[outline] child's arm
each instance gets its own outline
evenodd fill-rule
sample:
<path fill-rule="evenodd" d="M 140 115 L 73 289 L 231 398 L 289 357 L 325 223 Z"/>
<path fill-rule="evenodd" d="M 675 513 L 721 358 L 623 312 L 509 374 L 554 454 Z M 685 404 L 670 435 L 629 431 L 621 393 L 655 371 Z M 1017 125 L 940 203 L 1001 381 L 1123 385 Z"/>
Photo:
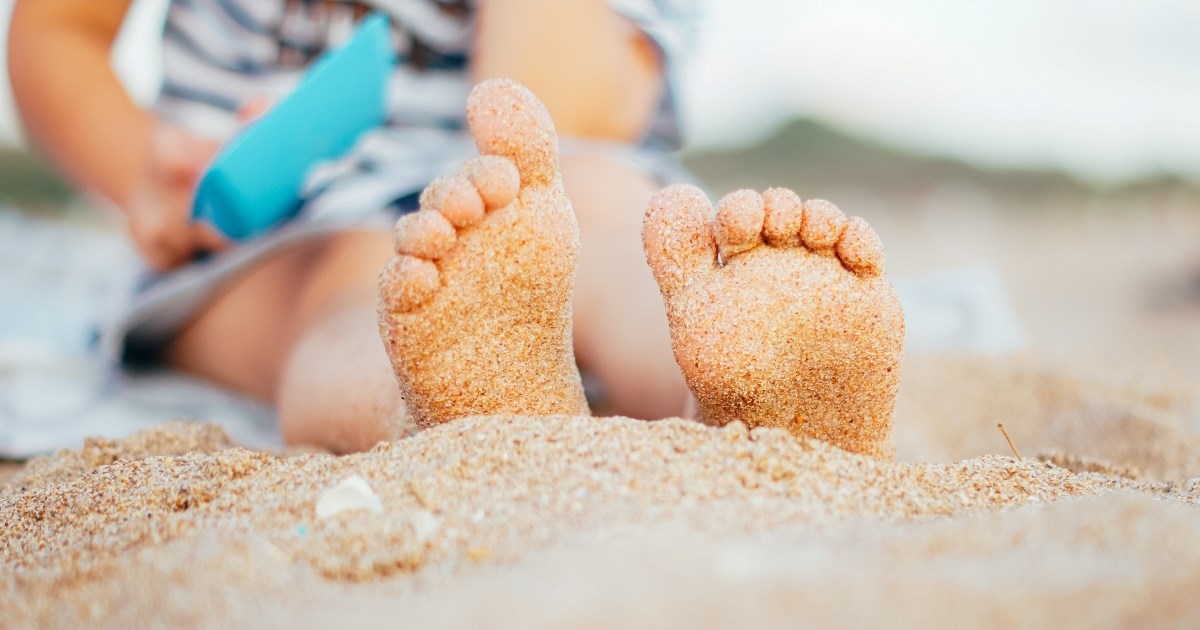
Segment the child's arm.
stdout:
<path fill-rule="evenodd" d="M 135 243 L 151 265 L 162 270 L 185 261 L 196 249 L 220 246 L 212 231 L 189 223 L 191 196 L 197 175 L 215 150 L 215 144 L 164 124 L 132 102 L 110 67 L 108 54 L 131 0 L 19 0 L 14 8 L 9 35 L 8 64 L 13 91 L 27 134 L 73 181 L 110 199 L 125 211 Z"/>
<path fill-rule="evenodd" d="M 630 141 L 642 136 L 653 115 L 663 88 L 660 59 L 645 36 L 608 6 L 606 0 L 482 0 L 472 67 L 476 80 L 506 76 L 525 84 L 546 104 L 561 134 Z"/>

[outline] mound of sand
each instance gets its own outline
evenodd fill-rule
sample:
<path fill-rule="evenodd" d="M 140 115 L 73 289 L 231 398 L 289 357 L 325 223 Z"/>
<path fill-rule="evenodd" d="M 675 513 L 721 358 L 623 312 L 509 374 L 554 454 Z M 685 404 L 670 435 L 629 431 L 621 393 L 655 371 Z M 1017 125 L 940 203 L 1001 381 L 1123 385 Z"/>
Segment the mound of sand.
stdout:
<path fill-rule="evenodd" d="M 1064 463 L 1090 460 L 1101 465 L 1093 468 L 1142 479 L 1181 482 L 1200 475 L 1200 406 L 1193 386 L 1172 385 L 1165 377 L 1148 384 L 1124 382 L 1028 357 L 983 358 L 977 357 L 919 357 L 907 361 L 895 418 L 898 457 L 910 461 L 952 461 L 992 453 L 1010 452 L 995 424 L 1003 422 L 1023 455 Z M 1166 370 L 1151 372 L 1157 377 Z"/>
<path fill-rule="evenodd" d="M 949 464 L 883 463 L 774 430 L 747 431 L 740 423 L 717 429 L 678 419 L 650 423 L 620 418 L 490 417 L 463 419 L 357 455 L 272 455 L 231 447 L 218 429 L 183 423 L 169 424 L 121 442 L 102 441 L 29 463 L 0 489 L 0 607 L 13 625 L 227 624 L 364 626 L 401 619 L 418 627 L 688 625 L 920 623 L 935 626 L 1084 623 L 1165 624 L 1198 618 L 1200 575 L 1200 482 L 1151 483 L 1096 473 L 1075 473 L 1046 462 L 991 455 Z M 319 520 L 314 509 L 321 492 L 354 473 L 365 478 L 385 506 L 382 514 L 354 510 Z"/>

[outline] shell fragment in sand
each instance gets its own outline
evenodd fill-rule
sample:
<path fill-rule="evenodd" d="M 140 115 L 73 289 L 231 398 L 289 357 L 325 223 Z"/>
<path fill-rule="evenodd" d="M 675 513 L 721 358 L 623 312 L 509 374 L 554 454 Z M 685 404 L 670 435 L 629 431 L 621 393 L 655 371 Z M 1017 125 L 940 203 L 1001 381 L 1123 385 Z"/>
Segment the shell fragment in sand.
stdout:
<path fill-rule="evenodd" d="M 324 491 L 317 502 L 316 509 L 317 518 L 326 519 L 344 511 L 363 509 L 375 513 L 383 513 L 382 503 L 363 478 L 357 475 L 351 475 L 335 486 Z"/>

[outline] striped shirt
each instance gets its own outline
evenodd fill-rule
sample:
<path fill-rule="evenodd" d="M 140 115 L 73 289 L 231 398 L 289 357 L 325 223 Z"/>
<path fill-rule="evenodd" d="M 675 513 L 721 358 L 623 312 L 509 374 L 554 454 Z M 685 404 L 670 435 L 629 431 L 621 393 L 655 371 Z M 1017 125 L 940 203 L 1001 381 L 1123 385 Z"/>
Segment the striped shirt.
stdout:
<path fill-rule="evenodd" d="M 453 169 L 473 149 L 463 132 L 465 100 L 471 84 L 468 69 L 476 0 L 172 0 L 164 28 L 164 81 L 156 109 L 164 118 L 204 135 L 224 140 L 239 129 L 238 109 L 250 101 L 278 101 L 296 85 L 308 65 L 322 52 L 347 40 L 359 18 L 371 11 L 385 11 L 392 19 L 398 62 L 388 88 L 388 121 L 385 127 L 367 135 L 350 154 L 338 162 L 315 167 L 305 187 L 306 213 L 339 213 L 353 207 L 358 212 L 386 206 L 414 193 L 435 177 Z M 691 3 L 686 0 L 608 0 L 611 7 L 643 31 L 661 51 L 669 85 L 641 147 L 661 151 L 678 148 L 679 138 L 670 79 L 671 63 L 689 42 L 692 24 Z"/>

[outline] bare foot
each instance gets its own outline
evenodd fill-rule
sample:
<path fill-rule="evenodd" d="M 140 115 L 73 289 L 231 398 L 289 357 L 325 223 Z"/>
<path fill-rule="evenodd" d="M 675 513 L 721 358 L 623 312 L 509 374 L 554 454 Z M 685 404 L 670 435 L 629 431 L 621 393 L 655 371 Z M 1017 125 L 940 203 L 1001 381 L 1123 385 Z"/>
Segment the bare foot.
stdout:
<path fill-rule="evenodd" d="M 395 228 L 395 256 L 383 270 L 380 282 L 379 329 L 410 412 L 422 427 L 469 415 L 510 413 L 534 415 L 588 413 L 571 345 L 571 301 L 579 246 L 578 225 L 559 178 L 557 136 L 545 107 L 522 86 L 507 80 L 490 80 L 474 88 L 467 102 L 469 127 L 482 155 L 467 164 L 459 175 L 433 181 L 421 195 L 421 210 L 400 219 Z"/>
<path fill-rule="evenodd" d="M 644 221 L 643 238 L 647 259 L 659 284 L 667 308 L 675 356 L 700 406 L 701 419 L 719 425 L 738 419 L 752 426 L 785 427 L 797 436 L 821 438 L 849 451 L 885 458 L 892 458 L 891 417 L 897 391 L 904 330 L 903 312 L 892 288 L 882 274 L 883 248 L 873 230 L 860 218 L 847 219 L 833 204 L 818 199 L 804 203 L 791 191 L 773 188 L 762 195 L 751 191 L 734 192 L 721 200 L 714 223 L 710 201 L 697 188 L 681 185 L 665 189 L 652 200 Z"/>

